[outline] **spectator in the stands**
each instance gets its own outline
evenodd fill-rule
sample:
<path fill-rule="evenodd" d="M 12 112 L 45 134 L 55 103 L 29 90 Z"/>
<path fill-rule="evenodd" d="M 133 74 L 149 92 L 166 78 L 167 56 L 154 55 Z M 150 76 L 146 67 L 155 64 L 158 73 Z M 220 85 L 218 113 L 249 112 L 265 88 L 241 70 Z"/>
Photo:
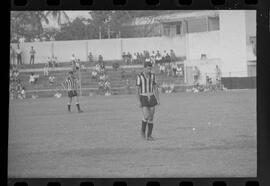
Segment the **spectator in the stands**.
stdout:
<path fill-rule="evenodd" d="M 16 52 L 17 56 L 17 65 L 22 65 L 23 64 L 22 61 L 22 51 L 19 44 L 18 43 Z"/>
<path fill-rule="evenodd" d="M 155 56 L 156 56 L 154 51 L 152 51 L 152 53 L 150 57 L 150 60 L 153 65 L 157 62 L 155 60 Z"/>
<path fill-rule="evenodd" d="M 98 74 L 96 70 L 93 70 L 91 74 L 91 78 L 95 80 L 97 80 L 97 78 Z"/>
<path fill-rule="evenodd" d="M 58 65 L 58 61 L 56 56 L 54 56 L 53 55 L 52 60 L 53 67 L 57 67 Z"/>
<path fill-rule="evenodd" d="M 10 47 L 10 63 L 11 65 L 15 65 L 16 52 L 15 51 L 12 47 L 11 45 Z"/>
<path fill-rule="evenodd" d="M 101 81 L 105 81 L 106 77 L 106 74 L 105 73 L 101 73 L 99 77 L 99 78 Z"/>
<path fill-rule="evenodd" d="M 107 78 L 104 83 L 105 96 L 110 96 L 111 94 L 111 84 L 108 80 Z"/>
<path fill-rule="evenodd" d="M 93 61 L 93 56 L 91 52 L 89 52 L 88 57 L 89 62 L 92 63 Z"/>
<path fill-rule="evenodd" d="M 48 67 L 53 67 L 53 65 L 52 58 L 50 57 L 48 57 Z"/>
<path fill-rule="evenodd" d="M 161 74 L 164 74 L 166 69 L 165 70 L 165 66 L 162 62 L 159 67 L 159 70 Z"/>
<path fill-rule="evenodd" d="M 183 75 L 183 70 L 181 66 L 179 65 L 177 65 L 177 69 L 176 74 L 178 77 L 182 77 Z"/>
<path fill-rule="evenodd" d="M 167 63 L 171 63 L 171 58 L 169 54 L 170 53 L 166 53 L 165 60 Z"/>
<path fill-rule="evenodd" d="M 48 76 L 49 74 L 49 65 L 46 63 L 43 69 L 43 72 L 44 76 Z"/>
<path fill-rule="evenodd" d="M 132 58 L 132 62 L 133 64 L 137 64 L 138 62 L 138 57 L 136 53 L 134 53 Z"/>
<path fill-rule="evenodd" d="M 29 83 L 32 84 L 36 83 L 38 81 L 39 77 L 39 75 L 37 75 L 32 72 L 30 75 L 29 79 Z"/>
<path fill-rule="evenodd" d="M 176 62 L 173 62 L 171 66 L 172 66 L 172 68 L 173 76 L 176 77 L 177 67 Z"/>
<path fill-rule="evenodd" d="M 30 55 L 30 64 L 34 64 L 35 56 L 36 52 L 33 46 L 31 46 Z"/>
<path fill-rule="evenodd" d="M 171 49 L 170 52 L 170 58 L 172 62 L 175 62 L 177 59 L 174 51 Z"/>
<path fill-rule="evenodd" d="M 71 62 L 74 63 L 77 61 L 76 56 L 75 58 L 75 54 L 72 54 L 71 58 Z"/>
<path fill-rule="evenodd" d="M 55 81 L 55 78 L 52 74 L 49 78 L 49 84 L 52 85 L 53 85 Z"/>
<path fill-rule="evenodd" d="M 198 87 L 199 83 L 200 73 L 200 71 L 196 65 L 193 72 L 194 80 L 194 84 L 195 88 Z"/>
<path fill-rule="evenodd" d="M 123 52 L 122 54 L 122 58 L 124 63 L 127 63 L 128 59 L 127 61 L 127 56 L 126 52 Z"/>
<path fill-rule="evenodd" d="M 162 62 L 162 57 L 159 51 L 157 51 L 155 58 L 156 63 L 159 64 Z"/>
<path fill-rule="evenodd" d="M 132 61 L 132 56 L 130 52 L 128 52 L 127 55 L 127 64 L 130 64 Z"/>

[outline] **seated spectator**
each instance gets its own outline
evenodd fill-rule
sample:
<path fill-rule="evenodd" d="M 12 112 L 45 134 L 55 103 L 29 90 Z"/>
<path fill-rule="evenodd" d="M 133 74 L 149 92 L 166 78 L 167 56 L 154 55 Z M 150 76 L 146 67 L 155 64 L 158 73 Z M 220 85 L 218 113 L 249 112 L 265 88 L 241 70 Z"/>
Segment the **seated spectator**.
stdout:
<path fill-rule="evenodd" d="M 183 75 L 183 70 L 181 66 L 179 65 L 177 65 L 176 74 L 178 77 L 184 76 Z"/>
<path fill-rule="evenodd" d="M 123 69 L 121 72 L 121 78 L 124 79 L 126 78 L 126 73 Z"/>
<path fill-rule="evenodd" d="M 92 79 L 97 80 L 97 78 L 98 74 L 96 70 L 94 70 L 93 72 L 92 70 L 91 77 Z"/>
<path fill-rule="evenodd" d="M 56 94 L 54 95 L 57 99 L 58 98 L 62 97 L 62 94 L 57 90 Z"/>
<path fill-rule="evenodd" d="M 106 77 L 105 73 L 102 73 L 99 77 L 99 78 L 101 81 L 105 81 Z"/>
<path fill-rule="evenodd" d="M 32 84 L 36 83 L 37 80 L 35 74 L 33 73 L 32 72 L 29 78 L 29 83 Z"/>
<path fill-rule="evenodd" d="M 100 95 L 104 93 L 104 83 L 105 83 L 102 79 L 100 82 L 99 80 L 98 87 L 98 94 Z"/>
<path fill-rule="evenodd" d="M 101 69 L 100 64 L 96 64 L 95 69 L 99 74 L 101 71 Z"/>
<path fill-rule="evenodd" d="M 159 69 L 160 73 L 163 74 L 164 74 L 166 69 L 165 70 L 165 65 L 164 64 L 160 64 Z"/>
<path fill-rule="evenodd" d="M 49 65 L 46 63 L 43 69 L 44 76 L 48 76 L 49 74 Z"/>
<path fill-rule="evenodd" d="M 177 59 L 174 51 L 171 49 L 170 52 L 170 57 L 172 62 L 175 62 Z"/>
<path fill-rule="evenodd" d="M 176 77 L 177 67 L 176 63 L 174 62 L 173 61 L 172 68 L 173 76 Z"/>
<path fill-rule="evenodd" d="M 18 90 L 18 98 L 21 99 L 25 99 L 26 97 L 25 88 L 20 85 L 20 88 Z"/>
<path fill-rule="evenodd" d="M 55 80 L 55 77 L 51 75 L 49 78 L 49 84 L 53 85 Z"/>

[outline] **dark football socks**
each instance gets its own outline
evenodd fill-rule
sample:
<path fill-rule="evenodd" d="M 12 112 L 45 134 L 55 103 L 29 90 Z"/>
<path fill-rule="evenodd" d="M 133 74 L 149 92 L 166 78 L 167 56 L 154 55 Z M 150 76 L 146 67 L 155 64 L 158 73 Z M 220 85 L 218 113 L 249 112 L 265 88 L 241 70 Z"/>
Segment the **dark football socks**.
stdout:
<path fill-rule="evenodd" d="M 77 102 L 76 104 L 77 108 L 79 112 L 81 111 L 80 106 Z"/>
<path fill-rule="evenodd" d="M 152 138 L 152 137 L 153 123 L 148 123 L 148 129 L 147 134 L 147 138 Z"/>
<path fill-rule="evenodd" d="M 145 138 L 145 134 L 147 122 L 143 120 L 142 121 L 141 134 L 143 138 Z"/>
<path fill-rule="evenodd" d="M 69 104 L 66 106 L 68 107 L 68 111 L 71 112 L 71 105 Z"/>

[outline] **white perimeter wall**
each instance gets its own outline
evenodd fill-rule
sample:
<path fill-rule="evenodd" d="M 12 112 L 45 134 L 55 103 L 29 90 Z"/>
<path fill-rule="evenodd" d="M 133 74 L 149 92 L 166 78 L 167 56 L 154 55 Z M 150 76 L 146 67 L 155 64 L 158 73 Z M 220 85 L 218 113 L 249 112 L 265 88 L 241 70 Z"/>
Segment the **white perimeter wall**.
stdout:
<path fill-rule="evenodd" d="M 132 54 L 135 52 L 141 52 L 144 50 L 154 51 L 159 50 L 163 52 L 164 50 L 168 51 L 173 48 L 177 56 L 186 56 L 186 46 L 184 37 L 153 37 L 149 38 L 138 38 L 116 39 L 89 40 L 63 41 L 38 42 L 26 43 L 21 43 L 23 63 L 29 64 L 30 56 L 29 52 L 32 45 L 36 51 L 36 58 L 35 63 L 45 63 L 50 56 L 55 55 L 60 62 L 69 62 L 73 53 L 82 61 L 86 61 L 88 52 L 92 52 L 95 58 L 100 54 L 102 55 L 104 60 L 112 60 L 121 59 L 122 52 L 129 52 Z M 16 44 L 12 44 L 13 48 L 17 48 Z"/>
<path fill-rule="evenodd" d="M 220 36 L 219 31 L 211 31 L 209 32 L 204 32 L 187 34 L 186 36 L 187 60 L 197 60 L 201 58 L 201 54 L 206 54 L 208 59 L 220 58 Z"/>

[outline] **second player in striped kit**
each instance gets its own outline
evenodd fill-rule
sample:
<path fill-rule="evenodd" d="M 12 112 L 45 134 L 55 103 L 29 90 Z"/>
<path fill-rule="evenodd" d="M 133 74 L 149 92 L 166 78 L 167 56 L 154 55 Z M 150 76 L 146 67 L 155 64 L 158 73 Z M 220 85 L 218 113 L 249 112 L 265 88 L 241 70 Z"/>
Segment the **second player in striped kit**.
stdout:
<path fill-rule="evenodd" d="M 141 73 L 137 75 L 136 86 L 137 84 L 138 90 L 138 100 L 143 113 L 143 118 L 142 122 L 141 133 L 142 137 L 147 139 L 148 140 L 153 140 L 152 134 L 153 126 L 153 121 L 155 110 L 155 106 L 160 104 L 159 103 L 159 95 L 156 81 L 156 77 L 154 73 L 151 72 L 152 67 L 152 63 L 150 62 L 145 62 L 144 67 L 144 71 Z M 145 136 L 146 128 L 147 124 L 148 126 L 147 136 Z"/>
<path fill-rule="evenodd" d="M 76 101 L 76 103 L 77 109 L 79 113 L 83 112 L 80 108 L 79 100 L 77 91 L 79 86 L 78 79 L 77 80 L 75 76 L 74 76 L 72 71 L 71 70 L 68 74 L 68 76 L 62 84 L 62 85 L 67 91 L 69 100 L 68 103 L 67 108 L 68 106 L 68 111 L 71 112 L 71 108 L 72 98 L 75 97 Z"/>

